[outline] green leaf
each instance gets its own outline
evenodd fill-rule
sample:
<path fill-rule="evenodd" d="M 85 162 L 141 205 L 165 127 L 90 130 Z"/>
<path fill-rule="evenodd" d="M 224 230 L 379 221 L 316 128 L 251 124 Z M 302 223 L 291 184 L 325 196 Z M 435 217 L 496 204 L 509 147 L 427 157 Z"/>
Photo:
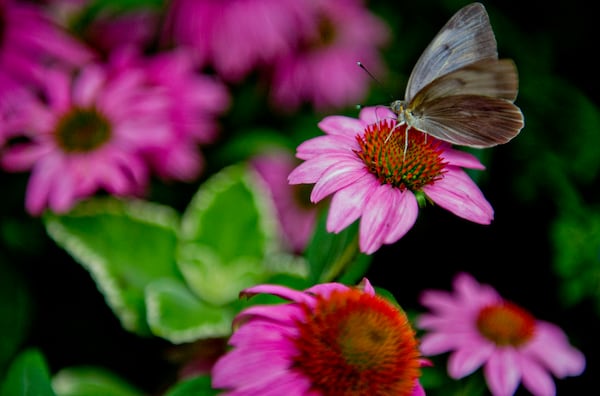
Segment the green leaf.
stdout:
<path fill-rule="evenodd" d="M 217 395 L 220 391 L 213 389 L 211 385 L 211 376 L 198 376 L 178 383 L 167 392 L 164 396 L 212 396 Z"/>
<path fill-rule="evenodd" d="M 314 283 L 328 282 L 338 278 L 353 283 L 364 275 L 370 263 L 370 258 L 358 251 L 358 222 L 356 222 L 337 234 L 327 232 L 325 227 L 327 214 L 325 211 L 320 217 L 314 233 L 306 251 L 306 257 L 308 261 L 309 269 L 308 279 Z"/>
<path fill-rule="evenodd" d="M 115 374 L 103 368 L 87 366 L 80 366 L 78 367 L 72 367 L 60 370 L 52 379 L 52 385 L 58 396 L 143 396 L 142 392 Z"/>
<path fill-rule="evenodd" d="M 169 207 L 140 201 L 121 201 L 113 199 L 99 199 L 86 202 L 65 216 L 49 215 L 44 220 L 49 235 L 89 272 L 104 295 L 108 304 L 118 317 L 125 328 L 143 335 L 149 334 L 145 311 L 145 286 L 156 280 L 164 278 L 178 280 L 182 279 L 174 260 L 177 235 L 178 219 L 177 213 Z"/>
<path fill-rule="evenodd" d="M 8 370 L 3 384 L 0 390 L 0 396 L 56 396 L 51 386 L 48 367 L 42 354 L 37 349 L 31 349 L 23 352 L 17 357 Z"/>
<path fill-rule="evenodd" d="M 30 323 L 31 309 L 31 299 L 24 282 L 21 276 L 0 256 L 0 373 L 4 371 L 10 361 L 14 356 L 27 334 Z"/>
<path fill-rule="evenodd" d="M 228 336 L 231 332 L 231 325 L 235 312 L 231 307 L 216 307 L 200 300 L 182 283 L 169 279 L 162 279 L 150 284 L 146 290 L 146 302 L 148 318 L 148 322 L 153 333 L 175 343 L 191 342 L 203 338 Z"/>
<path fill-rule="evenodd" d="M 205 182 L 200 188 L 183 215 L 178 249 L 177 262 L 188 284 L 197 295 L 211 303 L 219 305 L 234 301 L 237 297 L 240 290 L 259 282 L 267 277 L 270 270 L 267 265 L 267 258 L 278 251 L 279 246 L 276 231 L 275 211 L 254 176 L 245 166 L 237 165 L 226 168 Z"/>

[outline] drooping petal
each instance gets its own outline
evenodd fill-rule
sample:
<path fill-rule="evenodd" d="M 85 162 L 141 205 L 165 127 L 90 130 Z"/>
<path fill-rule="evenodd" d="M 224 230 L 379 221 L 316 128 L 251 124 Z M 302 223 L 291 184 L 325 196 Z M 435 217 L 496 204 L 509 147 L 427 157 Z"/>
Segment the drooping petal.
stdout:
<path fill-rule="evenodd" d="M 458 167 L 471 169 L 484 170 L 485 166 L 480 162 L 478 158 L 471 154 L 467 152 L 450 148 L 448 147 L 441 153 L 441 157 L 448 162 L 449 165 Z"/>
<path fill-rule="evenodd" d="M 492 343 L 472 342 L 465 343 L 463 339 L 462 347 L 461 345 L 455 352 L 451 354 L 448 360 L 448 372 L 451 377 L 457 379 L 471 374 L 489 360 L 494 353 L 495 347 Z"/>
<path fill-rule="evenodd" d="M 365 173 L 364 165 L 358 161 L 354 160 L 343 160 L 333 164 L 323 172 L 313 188 L 310 198 L 312 202 L 318 202 L 327 196 L 352 184 Z"/>
<path fill-rule="evenodd" d="M 484 374 L 489 388 L 494 396 L 513 396 L 519 384 L 521 377 L 520 367 L 518 365 L 518 361 L 515 350 L 511 348 L 502 348 L 495 351 L 484 366 Z"/>
<path fill-rule="evenodd" d="M 548 371 L 537 362 L 530 359 L 526 356 L 519 356 L 523 384 L 533 395 L 540 396 L 554 396 L 556 393 L 556 387 L 552 377 Z"/>
<path fill-rule="evenodd" d="M 396 191 L 392 191 L 392 195 L 398 200 L 398 204 L 393 206 L 396 208 L 390 210 L 392 216 L 390 218 L 391 227 L 384 239 L 384 243 L 389 244 L 396 242 L 406 234 L 413 226 L 416 221 L 418 214 L 418 204 L 416 198 L 413 193 L 407 190 L 401 191 L 394 189 Z"/>
<path fill-rule="evenodd" d="M 489 224 L 493 219 L 494 210 L 483 195 L 478 187 L 466 173 L 460 169 L 455 167 L 448 167 L 442 179 L 424 187 L 423 190 L 430 199 L 440 206 L 461 217 L 480 224 Z"/>
<path fill-rule="evenodd" d="M 378 186 L 379 184 L 370 173 L 365 172 L 364 175 L 356 179 L 355 182 L 338 191 L 331 200 L 326 227 L 329 232 L 337 233 L 344 229 L 358 219 L 362 214 L 367 199 Z"/>

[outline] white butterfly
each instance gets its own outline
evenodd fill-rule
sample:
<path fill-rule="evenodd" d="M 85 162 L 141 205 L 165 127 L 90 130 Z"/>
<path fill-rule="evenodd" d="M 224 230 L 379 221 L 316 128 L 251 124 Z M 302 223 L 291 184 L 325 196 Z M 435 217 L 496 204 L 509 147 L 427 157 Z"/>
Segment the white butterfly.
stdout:
<path fill-rule="evenodd" d="M 498 58 L 496 41 L 484 6 L 479 3 L 473 3 L 459 10 L 446 24 L 435 37 L 418 60 L 409 78 L 404 100 L 393 101 L 390 108 L 397 114 L 398 122 L 452 144 L 481 148 L 489 147 L 508 142 L 518 134 L 523 126 L 523 114 L 514 103 L 518 90 L 518 79 L 516 67 L 512 60 Z"/>

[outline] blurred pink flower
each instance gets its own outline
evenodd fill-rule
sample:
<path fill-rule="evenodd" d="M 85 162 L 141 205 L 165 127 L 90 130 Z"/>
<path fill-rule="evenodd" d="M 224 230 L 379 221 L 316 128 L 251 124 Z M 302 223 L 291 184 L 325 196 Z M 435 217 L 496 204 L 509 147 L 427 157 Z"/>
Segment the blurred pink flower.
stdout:
<path fill-rule="evenodd" d="M 269 65 L 275 57 L 290 50 L 297 41 L 308 16 L 308 2 L 295 0 L 229 0 L 225 1 L 203 0 L 176 0 L 171 3 L 166 25 L 166 37 L 172 39 L 176 44 L 190 46 L 194 48 L 200 64 L 213 66 L 219 75 L 229 81 L 238 81 L 255 68 L 261 66 Z"/>
<path fill-rule="evenodd" d="M 226 86 L 213 77 L 199 73 L 195 68 L 191 53 L 183 49 L 178 49 L 162 52 L 152 56 L 142 56 L 134 50 L 125 49 L 113 55 L 112 71 L 118 73 L 122 70 L 126 73 L 130 73 L 131 69 L 136 69 L 145 75 L 145 84 L 160 91 L 168 98 L 168 117 L 171 129 L 168 140 L 164 145 L 149 147 L 144 153 L 156 173 L 164 179 L 175 179 L 188 182 L 196 179 L 203 169 L 204 161 L 199 146 L 211 143 L 216 139 L 218 130 L 216 118 L 228 108 L 230 99 Z"/>
<path fill-rule="evenodd" d="M 31 214 L 38 215 L 47 207 L 57 212 L 67 211 L 79 200 L 89 196 L 102 189 L 113 195 L 137 195 L 143 192 L 148 180 L 147 165 L 140 156 L 141 151 L 168 144 L 170 128 L 167 110 L 170 103 L 163 93 L 145 85 L 144 75 L 135 71 L 108 78 L 104 69 L 98 65 L 88 65 L 73 79 L 72 75 L 56 69 L 47 71 L 45 88 L 41 95 L 29 95 L 17 98 L 11 103 L 15 121 L 11 136 L 22 134 L 29 142 L 16 142 L 6 148 L 2 158 L 2 166 L 8 171 L 31 171 L 26 194 L 26 208 Z"/>
<path fill-rule="evenodd" d="M 287 181 L 287 177 L 297 164 L 297 161 L 291 153 L 281 150 L 255 156 L 251 161 L 254 168 L 263 179 L 272 196 L 282 230 L 292 252 L 299 253 L 303 251 L 312 235 L 316 224 L 318 208 L 311 205 L 308 196 L 300 186 L 291 186 Z"/>
<path fill-rule="evenodd" d="M 348 389 L 354 390 L 353 395 L 376 396 L 390 395 L 401 396 L 425 396 L 418 379 L 423 362 L 419 355 L 414 332 L 403 310 L 376 294 L 368 280 L 364 279 L 359 287 L 350 287 L 337 283 L 318 284 L 302 292 L 278 285 L 259 285 L 245 290 L 240 295 L 249 296 L 265 293 L 275 295 L 291 302 L 277 305 L 256 305 L 242 311 L 234 321 L 234 332 L 229 342 L 233 349 L 220 358 L 212 369 L 212 387 L 226 390 L 223 395 L 249 396 L 258 395 L 318 396 L 347 394 Z"/>
<path fill-rule="evenodd" d="M 421 340 L 421 352 L 427 356 L 451 352 L 448 363 L 449 376 L 456 379 L 469 375 L 482 366 L 489 389 L 494 396 L 509 396 L 515 394 L 520 382 L 535 396 L 555 396 L 556 390 L 551 374 L 559 378 L 579 375 L 585 370 L 585 359 L 582 353 L 570 345 L 564 332 L 553 324 L 535 319 L 532 315 L 516 305 L 503 299 L 491 286 L 479 284 L 471 275 L 462 272 L 454 278 L 454 293 L 434 290 L 425 291 L 421 297 L 421 303 L 433 312 L 419 316 L 417 326 L 429 331 Z"/>
<path fill-rule="evenodd" d="M 323 110 L 357 104 L 366 97 L 371 79 L 364 71 L 357 66 L 357 61 L 364 63 L 372 72 L 379 73 L 383 72 L 383 63 L 378 49 L 388 41 L 389 33 L 387 25 L 368 10 L 360 0 L 317 0 L 312 3 L 313 15 L 311 29 L 305 31 L 297 51 L 289 52 L 275 61 L 271 96 L 271 100 L 275 106 L 288 110 L 295 110 L 302 102 L 309 102 L 318 110 Z"/>
<path fill-rule="evenodd" d="M 82 65 L 93 58 L 92 52 L 56 24 L 37 6 L 32 3 L 12 0 L 0 0 L 0 74 L 6 74 L 14 78 L 28 83 L 44 81 L 45 75 L 44 69 L 49 65 L 74 66 Z M 0 95 L 4 92 L 0 88 Z"/>
<path fill-rule="evenodd" d="M 395 243 L 413 226 L 418 214 L 418 198 L 425 198 L 461 217 L 477 223 L 490 224 L 494 211 L 477 186 L 461 168 L 484 169 L 483 165 L 471 154 L 452 149 L 449 145 L 425 134 L 396 125 L 395 116 L 388 108 L 372 107 L 362 109 L 358 119 L 342 116 L 328 116 L 320 122 L 319 127 L 327 134 L 306 141 L 297 147 L 297 157 L 305 161 L 290 174 L 288 179 L 291 184 L 316 183 L 311 194 L 311 202 L 317 202 L 333 193 L 327 221 L 327 231 L 338 233 L 361 217 L 359 232 L 359 243 L 361 251 L 368 254 L 375 252 L 381 245 Z"/>

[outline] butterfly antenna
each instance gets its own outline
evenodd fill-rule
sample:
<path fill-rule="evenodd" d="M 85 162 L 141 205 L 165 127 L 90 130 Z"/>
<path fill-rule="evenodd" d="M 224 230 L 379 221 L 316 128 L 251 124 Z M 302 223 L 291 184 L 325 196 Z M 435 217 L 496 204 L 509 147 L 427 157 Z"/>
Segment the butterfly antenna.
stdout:
<path fill-rule="evenodd" d="M 370 72 L 362 62 L 358 61 L 357 60 L 357 65 L 374 81 L 380 86 L 380 88 L 390 96 L 390 100 L 393 100 L 393 96 L 388 92 L 386 92 L 386 89 L 382 83 Z"/>

